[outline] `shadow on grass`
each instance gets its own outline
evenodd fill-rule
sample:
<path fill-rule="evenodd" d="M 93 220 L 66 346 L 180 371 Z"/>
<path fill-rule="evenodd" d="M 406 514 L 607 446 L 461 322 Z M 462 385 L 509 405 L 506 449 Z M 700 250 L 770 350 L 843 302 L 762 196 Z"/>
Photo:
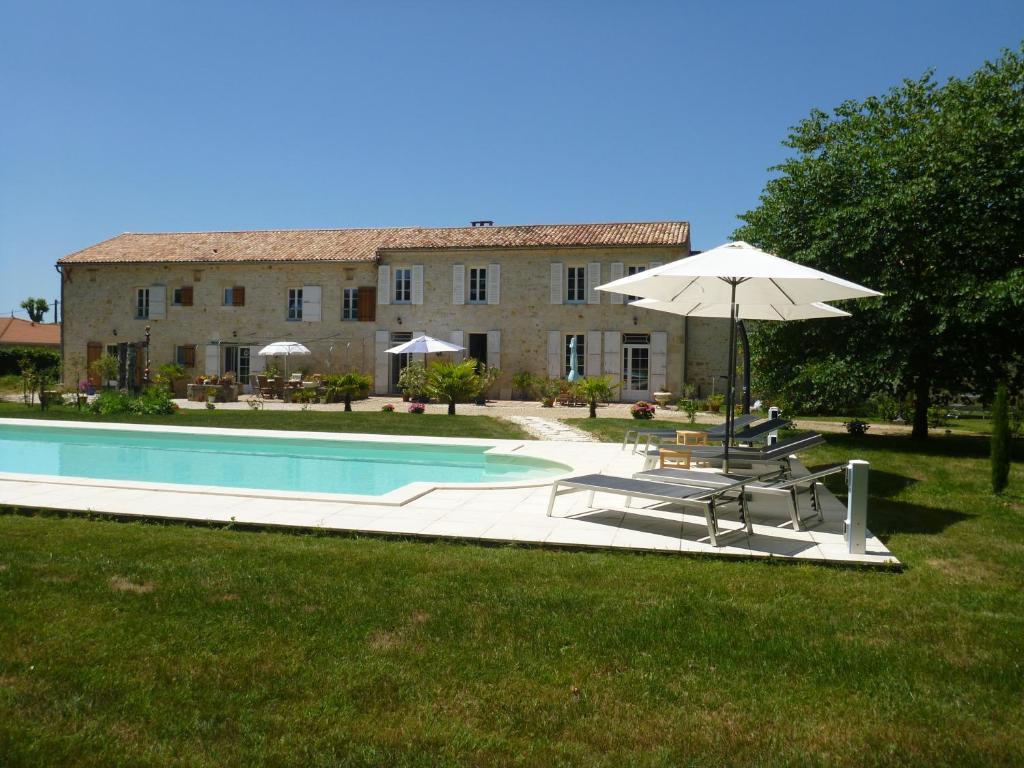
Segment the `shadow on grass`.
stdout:
<path fill-rule="evenodd" d="M 896 501 L 876 497 L 874 493 L 869 503 L 868 528 L 885 544 L 893 534 L 914 534 L 933 535 L 941 533 L 951 526 L 975 516 L 952 510 Z"/>

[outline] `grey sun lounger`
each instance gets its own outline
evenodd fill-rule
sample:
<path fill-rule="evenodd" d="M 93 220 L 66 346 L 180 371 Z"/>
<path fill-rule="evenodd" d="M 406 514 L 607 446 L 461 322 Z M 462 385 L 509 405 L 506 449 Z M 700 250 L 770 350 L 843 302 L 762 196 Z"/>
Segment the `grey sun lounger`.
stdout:
<path fill-rule="evenodd" d="M 735 492 L 735 488 L 718 488 L 696 487 L 687 485 L 617 477 L 598 474 L 591 474 L 558 480 L 553 483 L 546 516 L 552 516 L 555 501 L 558 496 L 584 491 L 591 493 L 587 505 L 594 507 L 594 495 L 598 492 L 626 497 L 626 507 L 630 505 L 632 498 L 637 498 L 682 506 L 703 512 L 711 544 L 717 547 L 719 536 L 744 530 L 749 535 L 753 532 L 744 494 Z M 724 531 L 718 527 L 718 505 L 731 501 L 739 504 L 744 524 L 742 529 Z M 734 498 L 725 498 L 728 493 Z"/>
<path fill-rule="evenodd" d="M 822 481 L 825 477 L 845 471 L 846 465 L 841 465 L 824 470 L 792 477 L 765 477 L 750 477 L 741 475 L 694 471 L 669 468 L 652 470 L 636 473 L 633 478 L 700 487 L 734 489 L 738 487 L 742 492 L 755 496 L 789 497 L 791 507 L 790 515 L 794 530 L 804 530 L 806 519 L 801 517 L 798 497 L 801 492 L 807 492 L 810 496 L 812 510 L 822 523 L 824 519 L 818 491 Z"/>
<path fill-rule="evenodd" d="M 736 446 L 729 447 L 730 469 L 747 465 L 754 468 L 766 465 L 777 466 L 785 475 L 790 473 L 790 456 L 795 453 L 823 443 L 824 439 L 820 433 L 802 433 L 773 445 L 759 448 Z M 712 466 L 720 466 L 725 457 L 724 446 L 676 445 L 653 445 L 647 450 L 644 470 L 652 469 L 659 462 L 663 456 L 686 457 L 693 461 L 706 463 Z"/>
<path fill-rule="evenodd" d="M 647 445 L 650 446 L 652 438 L 666 438 L 674 440 L 678 430 L 685 430 L 688 425 L 680 421 L 680 426 L 675 429 L 629 429 L 625 432 L 622 446 L 623 450 L 630 441 L 631 436 L 635 452 L 642 437 L 646 438 Z M 723 440 L 725 436 L 725 423 L 708 428 L 705 432 L 710 440 Z M 734 422 L 740 429 L 757 421 L 759 417 L 749 414 L 744 414 L 735 418 Z"/>

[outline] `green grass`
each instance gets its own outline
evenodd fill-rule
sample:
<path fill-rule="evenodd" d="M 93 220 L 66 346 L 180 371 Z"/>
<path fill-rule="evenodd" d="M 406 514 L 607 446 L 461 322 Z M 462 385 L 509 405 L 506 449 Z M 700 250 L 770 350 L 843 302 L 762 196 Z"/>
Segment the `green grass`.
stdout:
<path fill-rule="evenodd" d="M 593 434 L 602 442 L 621 442 L 626 430 L 635 429 L 671 429 L 675 430 L 696 429 L 705 429 L 712 425 L 700 423 L 691 424 L 687 422 L 654 419 L 650 420 L 639 420 L 631 418 L 591 418 L 576 418 L 562 419 L 565 423 Z"/>
<path fill-rule="evenodd" d="M 1024 763 L 1024 495 L 1024 472 L 1014 464 L 1009 495 L 989 494 L 986 439 L 956 436 L 918 444 L 906 437 L 870 436 L 835 435 L 807 456 L 812 467 L 860 456 L 872 462 L 870 525 L 906 565 L 904 573 L 615 553 L 589 553 L 289 534 L 0 513 L 0 763 L 6 766 L 491 765 L 883 765 L 1014 766 Z"/>
<path fill-rule="evenodd" d="M 373 412 L 229 410 L 181 410 L 170 416 L 98 416 L 71 406 L 52 407 L 43 412 L 38 406 L 30 408 L 18 403 L 0 403 L 0 417 L 47 419 L 102 422 L 255 429 L 415 435 L 501 439 L 531 439 L 517 424 L 486 416 L 474 416 L 434 414 L 412 415 L 398 410 L 394 413 Z"/>

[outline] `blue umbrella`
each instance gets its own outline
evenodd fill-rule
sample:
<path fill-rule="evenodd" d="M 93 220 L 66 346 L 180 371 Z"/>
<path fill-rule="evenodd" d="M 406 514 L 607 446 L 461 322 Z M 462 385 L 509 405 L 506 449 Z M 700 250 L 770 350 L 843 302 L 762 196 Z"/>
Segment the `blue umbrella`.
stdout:
<path fill-rule="evenodd" d="M 577 368 L 577 338 L 574 334 L 571 339 L 569 344 L 570 370 L 567 379 L 569 382 L 573 382 L 580 378 Z"/>

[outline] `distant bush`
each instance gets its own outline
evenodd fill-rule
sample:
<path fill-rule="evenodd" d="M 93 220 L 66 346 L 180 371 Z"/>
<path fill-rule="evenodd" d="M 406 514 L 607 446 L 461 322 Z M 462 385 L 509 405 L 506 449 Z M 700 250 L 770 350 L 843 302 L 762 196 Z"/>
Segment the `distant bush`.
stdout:
<path fill-rule="evenodd" d="M 843 424 L 849 434 L 857 436 L 866 434 L 870 427 L 868 423 L 858 419 L 853 419 Z"/>
<path fill-rule="evenodd" d="M 1000 383 L 997 388 L 992 410 L 991 465 L 991 479 L 993 491 L 998 494 L 1008 486 L 1011 454 L 1011 447 L 1009 401 L 1007 389 L 1005 383 Z"/>
<path fill-rule="evenodd" d="M 50 348 L 27 347 L 5 347 L 0 349 L 0 375 L 20 375 L 23 371 L 23 365 L 27 364 L 37 371 L 59 371 L 61 360 L 59 352 Z"/>
<path fill-rule="evenodd" d="M 101 415 L 121 415 L 125 414 L 142 415 L 167 415 L 175 412 L 177 408 L 164 388 L 157 386 L 150 386 L 141 395 L 134 397 L 124 392 L 116 390 L 104 390 L 89 405 L 89 409 L 94 413 Z"/>

